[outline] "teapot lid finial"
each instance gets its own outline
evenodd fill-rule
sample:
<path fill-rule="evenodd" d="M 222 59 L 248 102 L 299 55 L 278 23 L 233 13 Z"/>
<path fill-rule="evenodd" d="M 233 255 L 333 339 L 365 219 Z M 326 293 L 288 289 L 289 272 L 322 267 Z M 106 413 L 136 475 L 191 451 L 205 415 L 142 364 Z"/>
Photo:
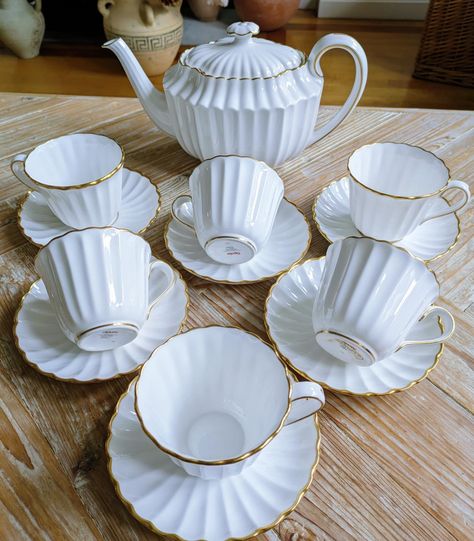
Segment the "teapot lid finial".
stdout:
<path fill-rule="evenodd" d="M 234 36 L 238 38 L 242 37 L 246 37 L 250 38 L 250 37 L 258 34 L 260 30 L 258 25 L 253 22 L 235 22 L 227 27 L 226 31 L 228 35 Z"/>

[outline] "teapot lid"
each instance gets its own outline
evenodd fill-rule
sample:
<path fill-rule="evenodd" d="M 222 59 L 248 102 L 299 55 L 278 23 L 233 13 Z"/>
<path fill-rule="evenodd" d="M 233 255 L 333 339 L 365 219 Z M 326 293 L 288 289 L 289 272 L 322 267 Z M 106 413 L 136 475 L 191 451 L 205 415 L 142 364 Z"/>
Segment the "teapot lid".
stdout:
<path fill-rule="evenodd" d="M 289 70 L 298 68 L 305 63 L 305 57 L 303 53 L 290 47 L 267 40 L 252 37 L 260 32 L 258 25 L 252 22 L 236 22 L 227 27 L 228 37 L 206 44 L 197 46 L 183 53 L 180 60 L 181 64 L 196 69 L 202 74 L 210 77 L 232 79 L 249 79 L 270 78 L 280 75 Z"/>

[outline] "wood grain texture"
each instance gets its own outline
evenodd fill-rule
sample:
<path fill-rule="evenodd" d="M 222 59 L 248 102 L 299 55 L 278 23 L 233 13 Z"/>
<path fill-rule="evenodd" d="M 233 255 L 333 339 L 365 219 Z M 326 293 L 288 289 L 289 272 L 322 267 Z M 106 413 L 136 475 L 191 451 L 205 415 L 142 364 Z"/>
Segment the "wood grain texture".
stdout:
<path fill-rule="evenodd" d="M 94 385 L 74 385 L 57 382 L 40 375 L 24 363 L 14 347 L 11 328 L 16 305 L 35 276 L 32 264 L 36 250 L 19 234 L 16 224 L 16 205 L 25 190 L 9 171 L 9 161 L 15 153 L 27 151 L 46 139 L 72 131 L 95 132 L 115 137 L 126 148 L 126 166 L 137 168 L 158 184 L 164 201 L 158 220 L 145 234 L 157 256 L 173 263 L 165 248 L 162 236 L 172 198 L 187 191 L 187 177 L 197 162 L 182 151 L 177 142 L 155 130 L 135 99 L 46 96 L 0 94 L 0 339 L 0 538 L 14 541 L 22 539 L 136 541 L 157 538 L 129 515 L 116 496 L 107 475 L 103 445 L 109 420 L 116 402 L 132 377 Z M 297 509 L 273 531 L 260 539 L 338 541 L 420 540 L 441 541 L 469 540 L 474 530 L 473 457 L 473 428 L 472 321 L 474 313 L 473 260 L 473 211 L 471 207 L 461 217 L 463 232 L 457 247 L 432 264 L 443 286 L 440 303 L 454 312 L 458 328 L 437 368 L 423 382 L 406 392 L 387 397 L 359 398 L 327 393 L 327 405 L 321 414 L 322 456 L 312 487 Z M 310 218 L 313 199 L 327 183 L 344 176 L 348 154 L 361 144 L 386 140 L 410 142 L 433 150 L 446 161 L 455 177 L 472 183 L 474 131 L 474 114 L 466 112 L 359 108 L 342 127 L 278 170 L 285 183 L 286 193 Z M 238 325 L 265 338 L 262 316 L 264 300 L 273 281 L 243 286 L 220 286 L 182 272 L 190 288 L 191 305 L 187 328 L 214 323 Z M 312 225 L 313 242 L 307 257 L 324 254 L 328 244 Z M 322 120 L 335 112 L 328 106 L 321 112 Z"/>

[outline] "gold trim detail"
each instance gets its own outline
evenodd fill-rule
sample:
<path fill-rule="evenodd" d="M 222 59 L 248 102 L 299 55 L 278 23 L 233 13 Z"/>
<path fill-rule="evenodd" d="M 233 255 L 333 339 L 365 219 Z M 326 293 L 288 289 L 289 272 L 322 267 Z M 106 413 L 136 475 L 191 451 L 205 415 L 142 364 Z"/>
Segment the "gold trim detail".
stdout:
<path fill-rule="evenodd" d="M 373 352 L 366 346 L 357 340 L 351 337 L 336 331 L 328 329 L 329 330 L 321 330 L 315 334 L 315 338 L 320 334 L 327 334 L 336 336 L 354 344 L 366 352 L 372 360 L 372 364 L 376 364 L 377 360 Z M 353 355 L 356 356 L 356 355 L 353 351 Z M 361 357 L 360 355 L 359 353 L 359 357 Z"/>
<path fill-rule="evenodd" d="M 134 378 L 129 385 L 127 389 L 118 400 L 117 404 L 108 426 L 108 433 L 105 445 L 105 449 L 107 460 L 107 469 L 117 495 L 121 502 L 135 519 L 154 533 L 160 535 L 164 535 L 176 541 L 187 541 L 179 535 L 160 530 L 150 521 L 140 516 L 136 510 L 132 502 L 126 499 L 122 493 L 119 482 L 115 477 L 112 470 L 112 459 L 109 449 L 112 438 L 112 426 L 115 419 L 117 417 L 120 404 L 132 387 L 136 382 L 138 378 Z M 253 538 L 275 527 L 287 517 L 299 504 L 311 485 L 320 459 L 321 435 L 318 414 L 313 414 L 317 431 L 316 453 L 316 457 L 310 472 L 308 479 L 303 487 L 297 495 L 295 500 L 290 507 L 282 512 L 272 523 L 259 528 L 247 536 L 238 538 L 232 538 L 236 541 L 242 541 Z"/>
<path fill-rule="evenodd" d="M 434 154 L 434 153 L 419 146 L 407 143 L 388 141 L 384 141 L 382 142 L 372 143 L 364 145 L 352 152 L 348 159 L 347 166 L 350 176 L 358 185 L 367 190 L 378 195 L 395 199 L 412 200 L 428 198 L 438 194 L 446 188 L 451 179 L 451 174 L 449 169 L 443 160 Z M 376 145 L 382 145 L 385 144 L 391 144 L 402 145 L 418 149 L 428 154 L 430 154 L 440 162 L 442 163 L 446 170 L 447 174 L 447 179 L 444 185 L 436 191 L 428 194 L 412 196 L 401 196 L 382 192 L 368 186 L 354 176 L 350 168 L 350 161 L 355 153 L 364 148 Z"/>
<path fill-rule="evenodd" d="M 308 237 L 307 243 L 300 256 L 286 268 L 271 275 L 258 278 L 254 280 L 228 281 L 230 280 L 218 280 L 208 275 L 200 274 L 185 266 L 175 254 L 169 245 L 168 240 L 169 227 L 173 219 L 171 212 L 169 218 L 164 228 L 164 239 L 165 245 L 170 254 L 177 263 L 185 270 L 191 274 L 198 277 L 218 284 L 237 285 L 241 285 L 257 283 L 276 277 L 290 270 L 295 265 L 302 261 L 309 249 L 312 238 L 311 225 L 308 219 L 302 210 L 294 203 L 284 197 L 285 200 L 294 207 L 303 217 L 307 225 Z"/>
<path fill-rule="evenodd" d="M 102 324 L 85 330 L 80 333 L 76 335 L 75 340 L 76 344 L 85 335 L 91 332 L 102 329 L 102 328 L 118 326 L 123 327 L 128 327 L 134 330 L 139 332 L 140 330 L 137 325 L 131 323 L 123 322 L 112 322 L 110 323 Z"/>
<path fill-rule="evenodd" d="M 227 239 L 239 242 L 245 245 L 251 249 L 255 255 L 257 251 L 255 244 L 249 239 L 243 236 L 237 235 L 226 235 L 222 236 L 216 236 L 211 238 L 206 241 L 205 246 L 206 250 L 210 244 L 217 240 L 225 240 Z"/>
<path fill-rule="evenodd" d="M 300 54 L 300 61 L 299 65 L 289 68 L 282 70 L 282 71 L 272 75 L 261 77 L 237 77 L 217 76 L 209 74 L 205 72 L 201 69 L 197 67 L 185 63 L 186 57 L 183 61 L 183 56 L 187 57 L 190 53 L 195 47 L 193 47 L 183 52 L 179 60 L 179 65 L 185 68 L 192 70 L 196 72 L 200 75 L 209 78 L 217 80 L 237 80 L 242 81 L 265 80 L 274 79 L 286 74 L 287 73 L 295 71 L 307 65 L 308 60 L 305 54 L 300 51 L 296 51 Z"/>
<path fill-rule="evenodd" d="M 157 195 L 158 201 L 157 207 L 154 215 L 143 228 L 136 232 L 129 230 L 132 233 L 139 235 L 143 233 L 157 220 L 159 212 L 160 212 L 162 203 L 162 198 L 157 184 L 151 181 L 151 179 L 138 170 L 134 169 L 124 168 L 131 172 L 136 173 L 147 179 L 150 184 L 154 187 Z M 43 247 L 57 237 L 54 237 L 44 245 L 35 242 L 26 232 L 23 226 L 21 218 L 24 206 L 28 198 L 35 191 L 31 190 L 28 190 L 22 199 L 21 197 L 17 210 L 17 221 L 20 232 L 25 238 L 26 240 L 39 248 Z M 117 229 L 127 229 L 125 228 L 121 228 L 111 224 L 111 225 L 102 227 L 113 227 Z M 61 236 L 72 231 L 77 230 L 71 227 L 71 230 L 59 236 Z M 115 221 L 120 217 L 120 209 L 118 215 Z M 88 228 L 94 227 L 93 225 Z M 39 195 L 42 195 L 38 192 Z"/>
<path fill-rule="evenodd" d="M 280 275 L 270 289 L 265 301 L 263 318 L 265 329 L 270 340 L 276 350 L 284 361 L 294 373 L 307 380 L 312 381 L 322 386 L 323 388 L 336 393 L 353 396 L 364 396 L 364 397 L 389 395 L 409 389 L 426 378 L 431 371 L 436 367 L 441 357 L 444 350 L 444 344 L 441 343 L 432 365 L 426 369 L 424 373 L 417 379 L 412 381 L 403 387 L 397 388 L 393 388 L 385 392 L 376 392 L 358 393 L 345 389 L 333 387 L 322 381 L 317 380 L 311 377 L 304 371 L 294 366 L 290 359 L 283 354 L 280 350 L 277 342 L 271 333 L 270 327 L 267 320 L 268 316 L 268 305 L 273 293 L 274 289 L 283 277 L 288 274 L 296 267 L 311 262 L 320 260 L 326 256 L 319 256 L 307 260 L 302 263 L 296 264 L 284 274 Z M 444 331 L 440 318 L 438 318 L 438 323 L 442 332 Z"/>
<path fill-rule="evenodd" d="M 316 211 L 318 201 L 325 191 L 330 189 L 332 185 L 334 185 L 340 182 L 345 178 L 346 178 L 350 181 L 350 177 L 345 177 L 334 181 L 333 181 L 326 185 L 317 196 L 316 196 L 312 206 L 312 217 L 318 231 L 327 242 L 331 244 L 336 241 L 329 238 L 324 232 L 321 227 L 318 219 L 318 215 Z M 421 260 L 427 263 L 434 261 L 450 252 L 458 243 L 461 232 L 461 222 L 457 213 L 453 212 L 457 222 L 457 234 L 452 244 L 443 252 L 429 259 Z M 397 247 L 399 246 L 393 241 L 385 241 Z M 438 196 L 446 201 L 449 206 L 449 201 L 443 196 Z M 360 232 L 362 237 L 372 238 L 373 237 L 368 237 Z M 412 254 L 410 254 L 414 257 L 418 257 Z M 342 238 L 336 240 L 343 240 Z M 403 240 L 396 242 L 402 242 Z"/>
<path fill-rule="evenodd" d="M 159 349 L 167 344 L 170 340 L 178 337 L 178 335 L 173 336 L 154 350 L 140 368 L 135 391 L 135 410 L 142 429 L 144 432 L 159 449 L 168 455 L 188 463 L 206 466 L 219 466 L 233 464 L 246 459 L 262 450 L 282 429 L 289 414 L 291 406 L 292 384 L 287 365 L 280 356 L 279 352 L 269 343 L 264 340 L 254 333 L 238 327 L 227 325 L 220 325 L 213 324 L 202 327 L 195 327 L 184 332 L 179 335 L 182 336 L 192 331 L 211 328 L 228 329 L 232 329 L 240 331 L 256 338 L 263 344 L 272 350 L 283 369 L 288 385 L 287 407 L 285 412 L 282 417 L 278 426 L 263 442 L 256 447 L 241 455 L 227 459 L 221 460 L 211 460 L 209 461 L 197 459 L 181 455 L 162 445 L 146 427 L 142 417 L 138 403 L 138 392 L 140 380 L 144 366 Z"/>
<path fill-rule="evenodd" d="M 58 381 L 79 384 L 90 384 L 113 380 L 128 374 L 132 374 L 140 369 L 141 364 L 128 371 L 124 372 L 120 372 L 109 378 L 95 378 L 91 380 L 81 380 L 73 378 L 61 378 L 53 373 L 42 370 L 39 366 L 29 359 L 27 353 L 21 348 L 17 331 L 19 313 L 23 307 L 26 297 L 30 294 L 32 287 L 40 280 L 35 280 L 30 286 L 26 292 L 21 298 L 18 306 L 15 312 L 13 326 L 13 336 L 16 347 L 25 362 L 37 372 L 45 376 Z M 186 300 L 184 312 L 184 316 L 176 335 L 180 334 L 183 330 L 189 314 L 190 299 L 187 285 L 181 274 L 177 269 L 173 268 L 173 270 L 176 274 L 176 282 L 181 281 L 183 285 L 183 289 Z"/>
<path fill-rule="evenodd" d="M 112 138 L 108 136 L 101 134 L 87 133 L 79 132 L 71 135 L 90 135 L 107 138 L 119 146 L 121 151 L 121 158 L 119 163 L 108 173 L 97 179 L 76 185 L 64 186 L 60 186 L 50 185 L 39 181 L 33 178 L 27 173 L 25 165 L 28 158 L 33 151 L 55 140 L 67 136 L 65 135 L 50 139 L 42 143 L 33 149 L 27 154 L 25 159 L 22 163 L 24 164 L 23 171 L 24 173 L 33 183 L 42 188 L 53 190 L 60 190 L 62 191 L 74 189 L 80 189 L 90 187 L 99 184 L 113 176 L 116 173 L 123 167 L 125 159 L 125 153 L 122 145 Z M 13 164 L 20 160 L 13 160 L 10 166 L 13 175 L 17 178 L 13 168 Z"/>

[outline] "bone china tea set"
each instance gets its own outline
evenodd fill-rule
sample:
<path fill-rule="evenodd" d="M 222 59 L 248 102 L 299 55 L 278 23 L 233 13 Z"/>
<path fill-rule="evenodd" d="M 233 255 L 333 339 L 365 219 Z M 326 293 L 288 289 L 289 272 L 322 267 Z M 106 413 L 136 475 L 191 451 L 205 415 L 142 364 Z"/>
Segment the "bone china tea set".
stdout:
<path fill-rule="evenodd" d="M 355 395 L 383 395 L 406 389 L 423 379 L 437 363 L 455 325 L 451 313 L 435 304 L 441 287 L 426 263 L 448 251 L 461 233 L 457 213 L 471 198 L 466 184 L 452 179 L 444 163 L 429 151 L 403 143 L 374 143 L 356 150 L 348 160 L 348 176 L 325 187 L 312 206 L 317 227 L 330 244 L 326 256 L 301 262 L 311 243 L 310 226 L 303 213 L 284 197 L 284 184 L 272 166 L 285 162 L 334 129 L 354 109 L 365 87 L 368 67 L 363 49 L 351 36 L 327 35 L 315 45 L 308 59 L 297 50 L 254 37 L 259 27 L 249 22 L 231 24 L 226 39 L 187 50 L 164 77 L 165 95 L 154 89 L 125 43 L 117 38 L 103 45 L 117 54 L 149 117 L 202 163 L 189 176 L 189 194 L 175 198 L 163 236 L 167 249 L 184 269 L 206 280 L 237 285 L 277 277 L 265 302 L 264 322 L 271 344 L 242 329 L 215 325 L 181 332 L 189 304 L 186 284 L 176 269 L 152 256 L 149 244 L 139 235 L 155 220 L 160 208 L 160 193 L 146 176 L 125 168 L 123 147 L 104 135 L 74 133 L 54 139 L 12 159 L 12 171 L 30 190 L 19 209 L 19 226 L 27 238 L 40 247 L 34 264 L 39 276 L 19 303 L 14 324 L 15 341 L 26 362 L 45 375 L 66 382 L 98 382 L 141 370 L 117 404 L 106 443 L 109 471 L 119 497 L 138 520 L 156 532 L 192 540 L 252 537 L 274 526 L 296 507 L 311 483 L 319 458 L 320 434 L 317 413 L 325 404 L 323 388 Z M 354 87 L 345 105 L 321 128 L 314 130 L 323 83 L 320 60 L 323 53 L 337 46 L 352 54 L 356 66 Z M 462 200 L 453 206 L 443 196 L 449 189 L 461 192 Z"/>

